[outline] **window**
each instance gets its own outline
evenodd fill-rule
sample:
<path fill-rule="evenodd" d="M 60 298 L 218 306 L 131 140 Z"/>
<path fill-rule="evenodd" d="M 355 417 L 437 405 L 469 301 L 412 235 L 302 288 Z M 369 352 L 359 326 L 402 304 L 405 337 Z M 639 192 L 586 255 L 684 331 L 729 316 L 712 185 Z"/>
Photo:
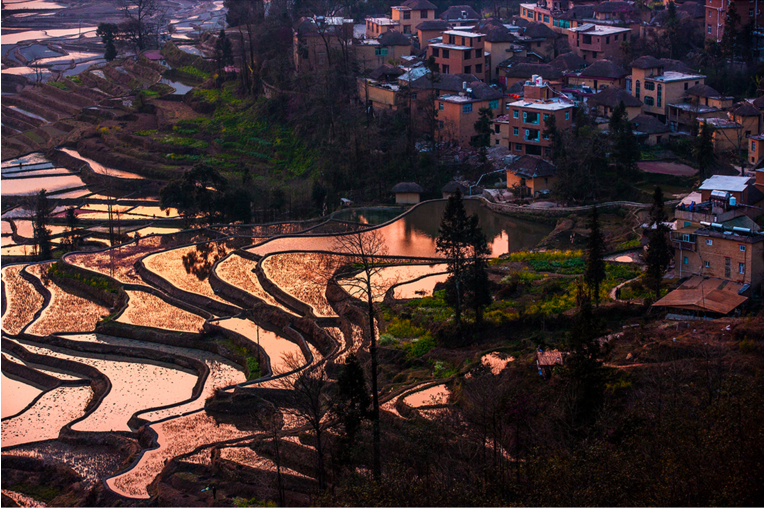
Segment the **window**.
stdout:
<path fill-rule="evenodd" d="M 708 11 L 708 17 L 711 18 L 712 16 L 712 12 L 710 11 L 712 10 Z M 708 26 L 711 32 L 711 25 L 708 25 Z"/>
<path fill-rule="evenodd" d="M 444 121 L 440 121 L 438 122 L 439 128 L 439 129 L 443 129 L 444 127 Z"/>
<path fill-rule="evenodd" d="M 449 74 L 449 65 L 445 64 L 442 64 L 442 73 L 445 74 Z"/>
<path fill-rule="evenodd" d="M 610 44 L 610 38 L 608 35 L 606 38 L 606 44 Z"/>
<path fill-rule="evenodd" d="M 381 48 L 375 48 L 375 56 L 384 56 L 388 54 L 388 49 L 387 47 L 383 47 Z"/>
<path fill-rule="evenodd" d="M 498 109 L 499 105 L 499 101 L 497 100 L 491 100 L 493 101 L 489 101 L 489 108 L 492 109 Z"/>
<path fill-rule="evenodd" d="M 447 49 L 443 49 L 442 54 L 442 56 L 444 59 L 448 59 L 449 57 L 449 50 Z"/>
<path fill-rule="evenodd" d="M 494 129 L 495 133 L 498 134 L 500 133 L 500 126 L 499 124 L 495 124 Z"/>
<path fill-rule="evenodd" d="M 473 111 L 473 109 L 472 104 L 466 104 L 462 106 L 462 112 L 465 113 L 469 113 Z"/>
<path fill-rule="evenodd" d="M 685 265 L 689 264 L 688 258 L 687 256 L 683 256 L 683 264 Z"/>
<path fill-rule="evenodd" d="M 549 23 L 550 19 L 549 21 L 549 16 L 547 15 L 544 16 L 544 21 L 545 23 Z M 752 16 L 751 12 L 752 12 L 750 8 L 750 17 Z"/>
<path fill-rule="evenodd" d="M 751 144 L 751 150 L 754 151 L 755 151 L 755 144 L 754 140 Z"/>
<path fill-rule="evenodd" d="M 738 273 L 743 275 L 744 273 L 745 275 L 745 263 L 739 263 L 738 266 Z"/>
<path fill-rule="evenodd" d="M 406 34 L 410 34 L 411 32 L 411 26 L 409 25 L 404 25 L 403 28 L 403 33 Z"/>
<path fill-rule="evenodd" d="M 482 73 L 482 64 L 476 64 L 475 69 L 476 74 L 478 74 Z"/>
<path fill-rule="evenodd" d="M 725 257 L 725 271 L 724 269 L 725 274 L 725 278 L 730 278 L 731 276 L 731 258 L 729 257 Z"/>
<path fill-rule="evenodd" d="M 467 74 L 471 74 L 471 66 L 469 65 L 464 67 L 464 73 Z"/>
<path fill-rule="evenodd" d="M 519 143 L 516 143 L 515 146 L 515 150 L 518 151 L 522 151 L 522 147 L 523 145 Z"/>
<path fill-rule="evenodd" d="M 654 98 L 649 96 L 646 96 L 644 99 L 644 103 L 648 106 L 653 106 L 654 104 Z"/>
<path fill-rule="evenodd" d="M 662 85 L 658 83 L 657 88 L 657 98 L 656 96 L 657 107 L 662 107 Z"/>
<path fill-rule="evenodd" d="M 411 19 L 411 12 L 409 11 L 404 11 L 403 15 L 403 19 L 407 20 Z"/>
<path fill-rule="evenodd" d="M 687 90 L 689 85 L 687 82 L 685 83 L 684 84 L 684 89 Z"/>
<path fill-rule="evenodd" d="M 746 251 L 746 246 L 744 245 L 739 245 L 739 251 L 744 252 Z"/>
<path fill-rule="evenodd" d="M 566 111 L 565 114 L 565 120 L 569 120 L 570 116 L 570 112 L 568 111 Z"/>
<path fill-rule="evenodd" d="M 541 46 L 541 42 L 537 42 L 536 45 L 537 48 L 540 48 Z"/>
<path fill-rule="evenodd" d="M 495 140 L 495 145 L 499 145 L 500 144 L 500 140 L 498 139 Z"/>
<path fill-rule="evenodd" d="M 513 134 L 514 136 L 518 136 L 519 134 L 519 128 L 517 127 L 513 127 Z"/>
<path fill-rule="evenodd" d="M 583 35 L 583 41 L 582 39 L 583 44 L 592 44 L 592 36 L 590 35 Z"/>
<path fill-rule="evenodd" d="M 704 268 L 710 268 L 710 262 L 708 261 L 704 261 Z"/>
<path fill-rule="evenodd" d="M 631 80 L 627 80 L 626 83 L 627 87 L 627 91 L 632 91 L 632 82 Z"/>
<path fill-rule="evenodd" d="M 753 9 L 749 9 L 749 17 L 753 17 L 754 15 L 754 11 Z"/>
<path fill-rule="evenodd" d="M 635 82 L 635 97 L 638 99 L 640 99 L 640 82 L 641 81 L 637 80 Z M 686 89 L 687 87 L 687 82 L 686 84 Z"/>
<path fill-rule="evenodd" d="M 434 48 L 436 47 L 432 48 L 432 56 L 435 57 L 439 57 L 439 48 Z"/>
<path fill-rule="evenodd" d="M 481 58 L 483 49 L 476 49 L 475 52 L 475 58 Z"/>
<path fill-rule="evenodd" d="M 428 19 L 428 10 L 421 10 L 420 13 L 420 18 L 423 19 Z"/>
<path fill-rule="evenodd" d="M 546 123 L 549 119 L 549 114 L 544 114 L 543 118 Z"/>
<path fill-rule="evenodd" d="M 682 234 L 682 241 L 685 242 L 690 242 L 690 235 L 688 234 Z"/>
<path fill-rule="evenodd" d="M 539 123 L 539 113 L 533 112 L 525 112 L 524 110 L 523 115 L 523 122 L 525 123 L 538 125 Z"/>
<path fill-rule="evenodd" d="M 645 82 L 644 86 L 645 90 L 652 91 L 655 89 L 655 84 L 652 82 Z"/>
<path fill-rule="evenodd" d="M 449 35 L 448 42 L 449 40 L 449 44 L 455 44 L 455 36 L 453 35 Z"/>
<path fill-rule="evenodd" d="M 439 102 L 439 110 L 444 110 L 444 104 L 441 102 Z"/>
<path fill-rule="evenodd" d="M 706 245 L 713 245 L 713 240 L 711 239 L 706 239 Z"/>
<path fill-rule="evenodd" d="M 689 227 L 691 226 L 691 222 L 687 221 L 684 221 L 684 226 L 682 227 Z"/>
<path fill-rule="evenodd" d="M 540 131 L 537 129 L 525 129 L 525 140 L 528 141 L 538 142 L 539 141 L 539 137 Z"/>
<path fill-rule="evenodd" d="M 519 117 L 519 111 L 517 110 L 513 110 L 513 117 L 514 119 L 518 119 Z"/>

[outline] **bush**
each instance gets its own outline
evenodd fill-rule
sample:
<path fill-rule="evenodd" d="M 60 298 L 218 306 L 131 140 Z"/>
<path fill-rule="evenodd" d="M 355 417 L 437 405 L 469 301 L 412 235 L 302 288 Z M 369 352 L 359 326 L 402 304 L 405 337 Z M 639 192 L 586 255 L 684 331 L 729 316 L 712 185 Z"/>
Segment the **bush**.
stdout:
<path fill-rule="evenodd" d="M 257 358 L 250 356 L 246 357 L 246 364 L 248 372 L 248 380 L 256 379 L 261 377 L 260 365 Z"/>
<path fill-rule="evenodd" d="M 69 89 L 63 82 L 59 82 L 55 81 L 57 82 L 48 82 L 48 84 L 55 87 L 60 89 L 64 91 L 68 91 Z"/>
<path fill-rule="evenodd" d="M 407 352 L 407 357 L 410 359 L 418 358 L 427 353 L 436 346 L 436 342 L 428 332 L 426 335 L 418 339 L 415 339 L 411 342 L 406 344 L 404 348 Z"/>
<path fill-rule="evenodd" d="M 189 66 L 184 66 L 179 69 L 179 71 L 185 74 L 201 80 L 208 79 L 210 77 L 209 73 L 196 68 L 192 66 L 188 65 Z"/>
<path fill-rule="evenodd" d="M 381 334 L 379 339 L 378 340 L 378 345 L 383 347 L 387 346 L 391 346 L 396 344 L 399 342 L 393 335 L 386 333 L 385 334 Z"/>

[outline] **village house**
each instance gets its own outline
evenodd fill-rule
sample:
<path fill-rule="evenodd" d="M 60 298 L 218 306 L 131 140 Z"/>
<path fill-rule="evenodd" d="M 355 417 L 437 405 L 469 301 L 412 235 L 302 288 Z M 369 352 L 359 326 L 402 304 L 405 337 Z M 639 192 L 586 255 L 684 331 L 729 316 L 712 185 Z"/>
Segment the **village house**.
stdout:
<path fill-rule="evenodd" d="M 351 47 L 353 39 L 353 20 L 340 18 L 308 17 L 303 17 L 296 23 L 293 33 L 293 61 L 295 68 L 298 72 L 312 72 L 327 67 L 329 60 L 328 52 L 340 52 Z"/>
<path fill-rule="evenodd" d="M 472 138 L 476 136 L 475 124 L 479 117 L 480 108 L 489 108 L 495 118 L 501 113 L 503 105 L 503 95 L 483 82 L 475 81 L 471 83 L 465 83 L 465 88 L 462 92 L 439 96 L 436 101 L 436 106 L 438 114 L 438 127 L 437 138 L 443 142 L 451 142 L 463 147 L 469 146 Z"/>
<path fill-rule="evenodd" d="M 741 125 L 744 132 L 744 136 L 747 137 L 754 135 L 762 134 L 762 112 L 752 105 L 750 102 L 744 101 L 732 107 L 728 114 L 729 119 L 734 121 Z"/>
<path fill-rule="evenodd" d="M 629 120 L 633 128 L 633 133 L 639 142 L 648 146 L 653 146 L 661 143 L 666 140 L 671 131 L 669 127 L 650 115 L 641 114 Z"/>
<path fill-rule="evenodd" d="M 430 43 L 430 41 L 440 37 L 443 32 L 452 29 L 449 23 L 443 20 L 437 19 L 433 20 L 429 20 L 423 21 L 416 26 L 417 36 L 419 43 L 419 49 L 425 49 Z"/>
<path fill-rule="evenodd" d="M 575 105 L 569 100 L 560 98 L 558 94 L 541 77 L 533 76 L 531 80 L 524 85 L 524 99 L 509 103 L 507 107 L 509 135 L 508 148 L 513 155 L 535 155 L 549 158 L 551 154 L 551 141 L 544 137 L 545 120 L 554 114 L 557 128 L 564 131 L 571 127 L 574 115 Z"/>
<path fill-rule="evenodd" d="M 405 103 L 405 99 L 400 95 L 400 86 L 396 83 L 392 83 L 384 81 L 379 81 L 369 78 L 358 77 L 359 97 L 366 102 L 367 107 L 371 107 L 375 111 L 380 111 L 385 110 L 396 111 Z"/>
<path fill-rule="evenodd" d="M 609 86 L 587 99 L 587 104 L 594 112 L 596 117 L 600 117 L 606 120 L 610 118 L 615 109 L 623 102 L 627 115 L 627 119 L 631 120 L 641 114 L 642 103 L 635 98 L 622 88 L 614 86 Z M 602 128 L 608 128 L 608 122 L 606 122 Z"/>
<path fill-rule="evenodd" d="M 543 23 L 549 27 L 554 31 L 565 34 L 567 29 L 576 27 L 584 23 L 584 20 L 593 18 L 594 14 L 594 5 L 576 5 L 570 6 L 568 1 L 548 0 L 540 0 L 536 4 L 528 3 L 522 3 L 520 6 L 520 13 L 521 17 L 529 21 Z"/>
<path fill-rule="evenodd" d="M 416 26 L 422 22 L 428 20 L 435 20 L 435 14 L 436 6 L 427 0 L 408 0 L 401 5 L 392 7 L 391 19 L 399 24 L 401 32 L 408 35 L 415 33 Z"/>
<path fill-rule="evenodd" d="M 398 22 L 384 16 L 382 17 L 369 17 L 365 19 L 366 29 L 366 38 L 375 39 L 389 30 L 394 29 L 398 29 L 400 25 Z"/>
<path fill-rule="evenodd" d="M 559 70 L 565 74 L 574 73 L 579 71 L 587 66 L 587 62 L 575 53 L 573 52 L 568 52 L 558 56 L 549 63 L 549 65 Z"/>
<path fill-rule="evenodd" d="M 552 60 L 556 55 L 556 41 L 559 37 L 559 35 L 543 23 L 533 22 L 524 27 L 522 34 L 518 36 L 519 43 L 523 44 L 528 53 L 533 53 L 539 56 L 543 60 Z"/>
<path fill-rule="evenodd" d="M 474 10 L 470 5 L 456 5 L 450 7 L 439 16 L 439 18 L 448 22 L 453 27 L 468 26 L 472 26 L 479 22 L 481 15 Z"/>
<path fill-rule="evenodd" d="M 549 162 L 540 157 L 531 155 L 524 155 L 512 162 L 507 168 L 507 189 L 518 191 L 517 197 L 537 196 L 541 193 L 549 193 L 553 188 L 555 177 L 555 166 Z"/>
<path fill-rule="evenodd" d="M 498 80 L 498 64 L 506 60 L 508 57 L 516 54 L 525 56 L 527 51 L 524 47 L 518 44 L 518 40 L 515 34 L 506 28 L 494 28 L 485 31 L 484 48 L 487 55 L 486 74 L 487 81 L 494 82 Z"/>
<path fill-rule="evenodd" d="M 612 86 L 621 88 L 625 88 L 625 79 L 629 73 L 623 68 L 614 62 L 609 60 L 598 60 L 591 63 L 581 71 L 567 74 L 566 78 L 568 85 L 579 85 L 589 87 L 596 91 L 600 89 Z"/>
<path fill-rule="evenodd" d="M 442 189 L 442 198 L 447 199 L 452 196 L 456 195 L 457 191 L 459 191 L 461 195 L 465 196 L 469 192 L 469 188 L 462 184 L 454 180 L 452 180 L 445 185 Z"/>
<path fill-rule="evenodd" d="M 631 29 L 602 25 L 598 25 L 591 23 L 587 23 L 568 30 L 569 47 L 579 56 L 588 62 L 596 60 L 609 59 L 617 58 L 621 53 L 621 43 L 630 40 L 631 36 Z"/>
<path fill-rule="evenodd" d="M 485 77 L 486 58 L 484 54 L 484 41 L 485 35 L 459 30 L 450 30 L 443 33 L 443 42 L 429 44 L 427 51 L 428 57 L 433 57 L 442 74 L 473 74 L 483 81 Z"/>
<path fill-rule="evenodd" d="M 529 80 L 535 75 L 540 77 L 555 87 L 560 88 L 563 76 L 559 70 L 547 64 L 519 63 L 512 65 L 510 61 L 505 61 L 498 65 L 498 82 L 509 88 L 518 83 L 524 83 Z"/>
<path fill-rule="evenodd" d="M 676 316 L 689 316 L 718 317 L 730 315 L 748 301 L 751 290 L 750 285 L 731 281 L 697 275 L 693 275 L 682 283 L 679 287 L 654 303 L 651 307 L 664 308 Z"/>
<path fill-rule="evenodd" d="M 394 186 L 391 191 L 395 194 L 396 204 L 402 204 L 407 205 L 419 203 L 421 194 L 424 193 L 424 188 L 413 182 L 401 182 Z"/>
<path fill-rule="evenodd" d="M 665 71 L 666 64 L 651 56 L 642 56 L 631 63 L 632 73 L 627 88 L 635 97 L 643 102 L 643 112 L 655 116 L 662 122 L 666 122 L 668 104 L 676 103 L 690 87 L 703 84 L 706 76 L 698 74 L 691 74 L 675 71 Z"/>
<path fill-rule="evenodd" d="M 397 64 L 401 62 L 401 57 L 410 55 L 412 50 L 411 41 L 407 36 L 395 30 L 388 30 L 375 39 L 354 40 L 354 47 L 356 58 L 362 69 L 376 68 L 386 63 L 391 62 Z"/>
<path fill-rule="evenodd" d="M 737 151 L 746 149 L 746 145 L 747 139 L 744 133 L 744 127 L 737 122 L 729 118 L 699 118 L 699 130 L 705 122 L 714 129 L 712 134 L 714 147 L 715 152 Z"/>
<path fill-rule="evenodd" d="M 762 48 L 763 10 L 763 0 L 707 0 L 705 3 L 706 14 L 705 18 L 706 22 L 705 37 L 718 43 L 722 42 L 728 9 L 736 9 L 740 20 L 740 26 L 736 27 L 741 30 L 748 22 L 753 21 L 755 25 L 755 30 L 758 30 L 760 34 L 759 48 Z"/>
<path fill-rule="evenodd" d="M 748 150 L 748 157 L 749 163 L 753 166 L 762 166 L 763 162 L 763 140 L 765 136 L 761 134 L 749 137 Z"/>
<path fill-rule="evenodd" d="M 634 3 L 621 1 L 606 1 L 594 6 L 594 19 L 597 23 L 604 24 L 608 24 L 616 26 L 625 26 L 639 22 L 637 10 Z"/>
<path fill-rule="evenodd" d="M 724 96 L 708 85 L 702 84 L 690 87 L 681 97 L 681 101 L 668 104 L 668 123 L 673 131 L 687 130 L 698 122 L 698 118 L 723 118 L 727 115 L 726 110 L 732 106 L 734 97 Z"/>

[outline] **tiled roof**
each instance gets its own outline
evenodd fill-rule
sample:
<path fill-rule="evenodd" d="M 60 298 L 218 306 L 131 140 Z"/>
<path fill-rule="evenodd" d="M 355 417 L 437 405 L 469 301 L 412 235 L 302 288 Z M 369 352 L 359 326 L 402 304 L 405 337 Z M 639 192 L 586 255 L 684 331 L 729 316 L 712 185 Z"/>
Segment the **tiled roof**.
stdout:
<path fill-rule="evenodd" d="M 394 186 L 392 190 L 393 193 L 423 193 L 424 189 L 416 183 L 412 182 L 401 182 Z"/>
<path fill-rule="evenodd" d="M 482 18 L 471 6 L 467 5 L 457 5 L 450 7 L 438 17 L 445 20 L 450 20 L 473 19 L 478 20 Z M 465 14 L 463 17 L 463 11 Z"/>
<path fill-rule="evenodd" d="M 619 105 L 622 101 L 626 107 L 642 107 L 642 102 L 620 87 L 610 86 L 588 98 L 588 104 L 605 106 L 615 108 Z"/>
<path fill-rule="evenodd" d="M 649 115 L 642 114 L 637 116 L 630 121 L 633 126 L 633 130 L 647 134 L 659 134 L 671 131 L 668 126 L 662 123 L 654 117 Z"/>
<path fill-rule="evenodd" d="M 646 69 L 662 67 L 661 61 L 652 56 L 643 56 L 630 63 L 630 68 Z"/>
<path fill-rule="evenodd" d="M 744 117 L 758 116 L 762 114 L 758 109 L 751 104 L 747 102 L 742 102 L 735 106 L 731 111 L 735 116 Z"/>
<path fill-rule="evenodd" d="M 447 22 L 443 20 L 427 20 L 422 22 L 415 27 L 418 30 L 447 30 L 451 28 L 451 25 Z"/>
<path fill-rule="evenodd" d="M 553 38 L 557 38 L 558 34 L 551 29 L 546 25 L 542 23 L 534 22 L 530 22 L 526 27 L 523 33 L 524 36 L 530 37 L 534 39 L 544 38 L 545 39 Z"/>
<path fill-rule="evenodd" d="M 436 6 L 427 0 L 408 0 L 401 5 L 408 7 L 414 10 L 436 10 L 437 8 Z"/>
<path fill-rule="evenodd" d="M 619 1 L 607 1 L 595 6 L 595 12 L 606 13 L 622 12 L 629 13 L 633 12 L 635 10 L 634 6 L 630 3 Z"/>
<path fill-rule="evenodd" d="M 572 71 L 580 68 L 586 66 L 586 61 L 573 52 L 569 52 L 560 55 L 548 64 L 562 71 Z"/>
<path fill-rule="evenodd" d="M 590 5 L 581 5 L 579 6 L 575 6 L 566 11 L 558 17 L 561 19 L 566 20 L 579 20 L 592 18 L 594 15 L 594 7 Z"/>
<path fill-rule="evenodd" d="M 536 74 L 547 80 L 552 80 L 559 79 L 562 75 L 561 71 L 547 64 L 519 63 L 510 67 L 505 67 L 503 62 L 498 66 L 505 68 L 505 73 L 507 77 L 516 78 L 522 78 L 529 79 Z"/>
<path fill-rule="evenodd" d="M 686 74 L 694 74 L 697 72 L 692 69 L 687 65 L 681 61 L 677 60 L 661 58 L 659 61 L 664 68 L 664 72 L 678 72 Z"/>
<path fill-rule="evenodd" d="M 554 176 L 555 172 L 555 166 L 540 157 L 531 155 L 524 155 L 512 163 L 507 167 L 508 171 L 511 171 L 518 175 L 529 178 L 536 177 L 545 177 Z"/>
<path fill-rule="evenodd" d="M 607 60 L 597 60 L 585 68 L 581 73 L 582 76 L 595 77 L 599 77 L 615 79 L 620 79 L 629 74 L 626 70 L 614 62 Z"/>
<path fill-rule="evenodd" d="M 683 96 L 693 96 L 709 98 L 714 97 L 720 97 L 721 95 L 718 91 L 713 88 L 709 86 L 704 84 L 700 84 L 689 88 L 684 92 Z"/>
<path fill-rule="evenodd" d="M 379 36 L 377 40 L 378 40 L 381 46 L 411 46 L 411 42 L 409 38 L 405 35 L 395 30 L 388 30 Z"/>

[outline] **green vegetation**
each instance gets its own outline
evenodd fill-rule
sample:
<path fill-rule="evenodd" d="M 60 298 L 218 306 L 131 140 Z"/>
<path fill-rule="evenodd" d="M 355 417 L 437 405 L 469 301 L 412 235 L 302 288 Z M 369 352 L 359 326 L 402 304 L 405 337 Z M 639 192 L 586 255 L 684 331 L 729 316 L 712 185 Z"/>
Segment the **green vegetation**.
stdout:
<path fill-rule="evenodd" d="M 195 67 L 190 65 L 186 65 L 177 70 L 186 75 L 200 80 L 204 80 L 209 78 L 210 76 L 209 72 L 206 72 Z"/>
<path fill-rule="evenodd" d="M 48 82 L 48 84 L 55 87 L 61 89 L 59 90 L 67 91 L 69 90 L 69 86 L 68 88 L 65 83 L 57 81 L 53 81 L 55 82 Z"/>
<path fill-rule="evenodd" d="M 141 136 L 151 136 L 156 135 L 158 131 L 156 129 L 152 129 L 150 130 L 140 130 L 135 132 L 136 135 Z"/>
<path fill-rule="evenodd" d="M 261 372 L 259 363 L 257 358 L 249 355 L 246 359 L 246 364 L 248 375 L 247 379 L 249 380 L 256 379 L 261 377 Z"/>
<path fill-rule="evenodd" d="M 164 135 L 155 139 L 160 143 L 178 146 L 200 149 L 205 149 L 210 145 L 206 141 L 172 135 Z"/>
<path fill-rule="evenodd" d="M 80 77 L 75 75 L 76 76 L 71 76 L 67 78 L 76 84 L 79 85 L 83 84 L 82 83 L 82 81 Z"/>
<path fill-rule="evenodd" d="M 50 266 L 47 273 L 55 277 L 79 281 L 95 289 L 116 295 L 119 291 L 119 285 L 103 276 L 95 275 L 85 275 L 79 272 L 67 265 L 59 261 Z"/>
<path fill-rule="evenodd" d="M 48 484 L 41 484 L 19 483 L 21 484 L 16 484 L 9 487 L 10 490 L 24 494 L 38 501 L 49 503 L 61 494 L 61 490 Z"/>

